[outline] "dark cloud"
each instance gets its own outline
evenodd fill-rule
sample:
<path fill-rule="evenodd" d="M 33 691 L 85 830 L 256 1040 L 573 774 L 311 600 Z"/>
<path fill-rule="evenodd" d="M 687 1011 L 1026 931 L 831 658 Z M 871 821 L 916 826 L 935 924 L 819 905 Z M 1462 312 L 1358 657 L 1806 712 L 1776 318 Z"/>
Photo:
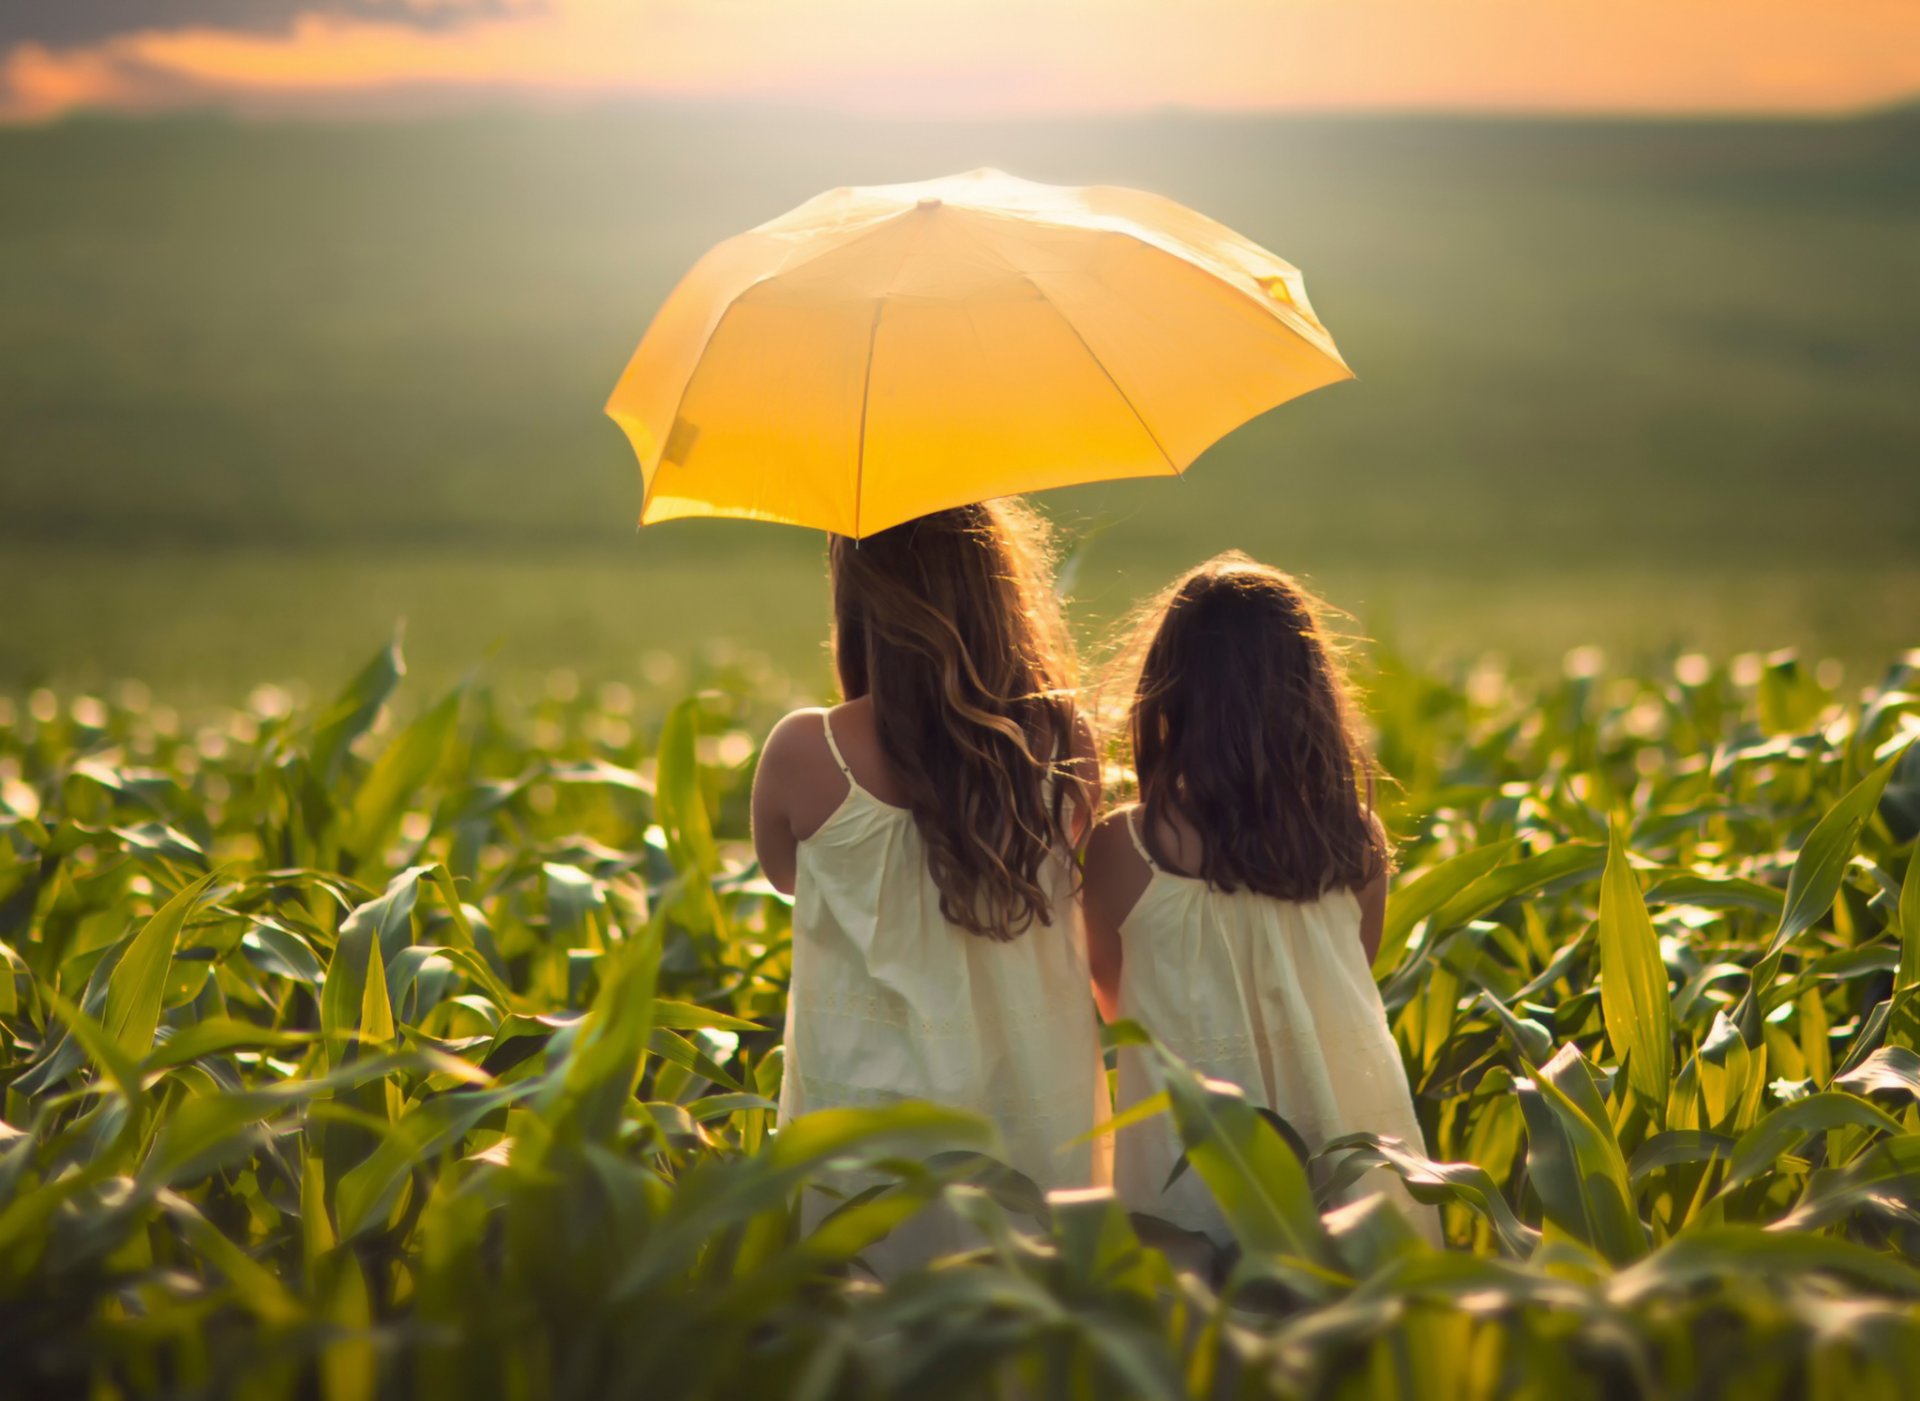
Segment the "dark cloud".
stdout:
<path fill-rule="evenodd" d="M 424 29 L 443 29 L 528 8 L 508 0 L 0 0 L 0 52 L 26 41 L 53 48 L 86 45 L 128 32 L 193 28 L 209 28 L 254 33 L 285 33 L 302 15 L 319 14 L 402 24 Z"/>

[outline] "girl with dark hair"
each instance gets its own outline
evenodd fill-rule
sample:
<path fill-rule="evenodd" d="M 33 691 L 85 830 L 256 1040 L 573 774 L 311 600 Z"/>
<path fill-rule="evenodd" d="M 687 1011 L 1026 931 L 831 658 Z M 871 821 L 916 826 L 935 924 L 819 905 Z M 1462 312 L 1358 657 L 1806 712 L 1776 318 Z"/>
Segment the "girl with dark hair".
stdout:
<path fill-rule="evenodd" d="M 1312 1148 L 1346 1133 L 1371 1130 L 1425 1151 L 1405 1074 L 1370 970 L 1384 920 L 1390 848 L 1372 808 L 1372 774 L 1339 654 L 1320 626 L 1320 602 L 1280 571 L 1233 552 L 1201 565 L 1175 582 L 1144 614 L 1130 655 L 1138 673 L 1124 727 L 1138 781 L 1139 804 L 1106 816 L 1088 844 L 1084 896 L 1093 978 L 1103 1014 L 1137 1020 L 1202 1074 L 1238 1084 L 1253 1104 L 1278 1112 Z M 1116 1146 L 1115 1188 L 1128 1207 L 1226 1242 L 1225 1222 L 1197 1173 L 1173 1174 L 1180 1147 L 1163 1118 L 1123 1132 Z M 1121 1054 L 1117 1109 L 1124 1110 L 1160 1089 L 1151 1061 L 1134 1050 Z M 1429 1235 L 1438 1229 L 1432 1211 L 1415 1206 L 1391 1172 L 1375 1171 L 1362 1190 L 1390 1190 Z"/>
<path fill-rule="evenodd" d="M 769 881 L 794 897 L 793 950 L 780 1119 L 830 1107 L 924 1099 L 977 1112 L 997 1124 L 1009 1164 L 1046 1189 L 1106 1182 L 1105 1143 L 1086 1139 L 1107 1114 L 1106 1089 L 1075 889 L 1076 855 L 1097 808 L 1097 772 L 1090 729 L 1077 716 L 1073 654 L 1053 591 L 1045 523 L 1014 500 L 944 510 L 862 539 L 830 541 L 834 659 L 844 703 L 787 715 L 766 740 L 753 787 L 754 844 Z M 967 1243 L 949 1216 L 927 1212 L 866 1256 L 882 1273 Z M 810 1192 L 802 1216 L 812 1220 L 833 1204 Z"/>

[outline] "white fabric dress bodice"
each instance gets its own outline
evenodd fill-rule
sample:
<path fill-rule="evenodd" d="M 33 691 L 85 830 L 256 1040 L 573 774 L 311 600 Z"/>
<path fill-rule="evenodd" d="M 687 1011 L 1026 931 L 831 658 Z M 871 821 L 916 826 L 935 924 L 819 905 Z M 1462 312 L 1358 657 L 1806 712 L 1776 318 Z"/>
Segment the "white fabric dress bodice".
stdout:
<path fill-rule="evenodd" d="M 819 829 L 799 843 L 794 897 L 792 965 L 779 1122 L 820 1109 L 925 1100 L 978 1113 L 997 1125 L 1007 1162 L 1043 1190 L 1110 1182 L 1110 1143 L 1087 1136 L 1109 1116 L 1108 1097 L 1070 858 L 1066 851 L 1046 870 L 1054 918 L 1005 943 L 969 933 L 944 919 L 923 842 L 910 811 L 877 799 L 853 777 L 823 716 L 826 739 L 850 786 L 844 801 Z M 936 1209 L 911 1221 L 865 1257 L 883 1275 L 975 1242 L 950 1215 Z M 803 1225 L 809 1230 L 835 1203 L 822 1192 L 802 1196 Z M 834 1185 L 851 1192 L 866 1184 L 843 1178 Z"/>
<path fill-rule="evenodd" d="M 1415 1152 L 1426 1152 L 1405 1074 L 1360 938 L 1361 905 L 1353 891 L 1335 890 L 1312 902 L 1289 902 L 1243 889 L 1230 893 L 1157 865 L 1139 836 L 1137 809 L 1125 818 L 1136 847 L 1152 869 L 1150 883 L 1122 924 L 1121 1016 L 1137 1021 L 1201 1074 L 1240 1086 L 1250 1103 L 1276 1112 L 1301 1134 L 1311 1152 L 1343 1134 L 1365 1131 L 1398 1138 Z M 1115 1149 L 1115 1188 L 1126 1207 L 1226 1242 L 1231 1236 L 1207 1187 L 1191 1169 L 1166 1186 L 1182 1151 L 1170 1117 L 1163 1115 L 1119 1132 Z M 1125 1048 L 1119 1059 L 1118 1112 L 1150 1097 L 1163 1088 L 1157 1067 L 1144 1049 Z M 1434 1209 L 1416 1204 L 1390 1170 L 1366 1173 L 1348 1197 L 1387 1190 L 1429 1240 L 1439 1241 Z"/>

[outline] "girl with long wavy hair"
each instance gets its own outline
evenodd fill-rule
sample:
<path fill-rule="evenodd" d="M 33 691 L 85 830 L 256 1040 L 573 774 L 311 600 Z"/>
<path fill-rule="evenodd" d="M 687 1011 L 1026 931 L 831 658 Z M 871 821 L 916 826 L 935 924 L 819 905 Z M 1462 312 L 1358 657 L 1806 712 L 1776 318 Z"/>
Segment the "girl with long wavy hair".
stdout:
<path fill-rule="evenodd" d="M 1122 668 L 1137 675 L 1122 730 L 1138 781 L 1139 803 L 1104 817 L 1088 845 L 1084 897 L 1095 987 L 1103 1014 L 1137 1020 L 1202 1074 L 1239 1085 L 1252 1103 L 1280 1114 L 1312 1150 L 1345 1133 L 1372 1130 L 1424 1151 L 1408 1083 L 1369 965 L 1381 938 L 1391 855 L 1384 829 L 1372 811 L 1373 773 L 1338 650 L 1322 627 L 1320 601 L 1278 570 L 1231 552 L 1181 576 L 1143 615 Z M 1180 1148 L 1163 1116 L 1120 1133 L 1115 1149 L 1115 1190 L 1128 1207 L 1226 1243 L 1225 1222 L 1197 1173 L 1174 1174 Z M 1159 1092 L 1152 1061 L 1131 1049 L 1121 1052 L 1117 1109 L 1123 1110 Z M 1362 1189 L 1390 1191 L 1430 1236 L 1438 1227 L 1430 1209 L 1417 1207 L 1391 1173 L 1375 1170 Z"/>
<path fill-rule="evenodd" d="M 1106 1089 L 1076 893 L 1076 857 L 1098 805 L 1092 733 L 1076 712 L 1073 652 L 1051 584 L 1051 558 L 1043 520 L 1012 500 L 947 509 L 862 539 L 831 539 L 832 647 L 843 703 L 786 715 L 766 739 L 752 792 L 754 844 L 767 879 L 794 898 L 792 963 L 780 1120 L 824 1108 L 924 1099 L 976 1112 L 997 1124 L 1009 1164 L 1045 1189 L 1106 1181 L 1105 1146 L 1086 1137 L 1106 1116 Z M 866 1255 L 882 1273 L 965 1244 L 952 1217 L 925 1212 Z M 805 1222 L 832 1205 L 812 1191 L 802 1203 Z"/>

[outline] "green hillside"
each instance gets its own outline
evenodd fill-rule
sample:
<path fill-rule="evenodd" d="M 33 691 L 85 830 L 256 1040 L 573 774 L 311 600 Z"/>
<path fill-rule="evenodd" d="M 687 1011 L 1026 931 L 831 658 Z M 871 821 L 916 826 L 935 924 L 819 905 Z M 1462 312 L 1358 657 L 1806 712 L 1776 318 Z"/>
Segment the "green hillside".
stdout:
<path fill-rule="evenodd" d="M 1718 651 L 1788 640 L 1864 662 L 1912 640 L 1920 613 L 1920 337 L 1920 148 L 1910 116 L 1818 123 L 1625 123 L 1161 117 L 1031 125 L 876 123 L 788 112 L 664 110 L 383 124 L 81 120 L 0 135 L 0 583 L 18 607 L 0 642 L 0 686 L 153 674 L 216 690 L 261 675 L 331 674 L 404 614 L 428 668 L 465 666 L 496 641 L 503 669 L 619 669 L 649 646 L 680 653 L 719 630 L 804 667 L 819 642 L 818 541 L 798 532 L 697 523 L 634 534 L 638 473 L 599 404 L 659 299 L 704 247 L 831 184 L 914 178 L 992 163 L 1038 179 L 1144 184 L 1196 204 L 1295 260 L 1360 377 L 1243 429 L 1183 480 L 1077 489 L 1053 502 L 1068 520 L 1112 520 L 1079 578 L 1088 614 L 1108 615 L 1181 564 L 1233 544 L 1310 572 L 1373 626 L 1393 625 L 1417 648 L 1554 653 L 1589 637 L 1634 651 L 1697 643 Z"/>

